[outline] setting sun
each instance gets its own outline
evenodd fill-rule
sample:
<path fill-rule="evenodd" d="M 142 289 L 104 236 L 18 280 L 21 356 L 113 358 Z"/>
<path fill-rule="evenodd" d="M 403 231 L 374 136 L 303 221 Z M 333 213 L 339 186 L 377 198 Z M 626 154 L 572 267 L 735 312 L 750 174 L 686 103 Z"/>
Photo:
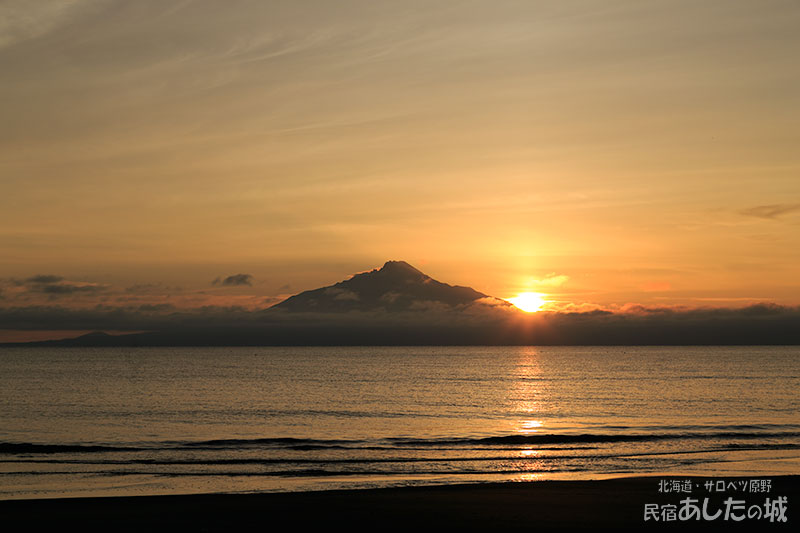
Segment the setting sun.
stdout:
<path fill-rule="evenodd" d="M 529 292 L 519 293 L 517 297 L 508 299 L 513 305 L 525 312 L 538 312 L 546 302 L 543 294 Z"/>

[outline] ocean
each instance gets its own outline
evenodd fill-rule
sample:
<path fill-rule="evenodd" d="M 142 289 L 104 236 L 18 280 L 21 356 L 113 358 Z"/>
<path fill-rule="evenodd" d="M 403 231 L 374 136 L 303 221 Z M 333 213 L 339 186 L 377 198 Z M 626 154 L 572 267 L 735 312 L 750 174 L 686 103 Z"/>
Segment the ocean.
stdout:
<path fill-rule="evenodd" d="M 0 499 L 81 496 L 267 492 L 556 479 L 596 479 L 628 475 L 661 474 L 734 476 L 800 474 L 800 347 L 466 347 L 8 348 L 0 350 Z"/>

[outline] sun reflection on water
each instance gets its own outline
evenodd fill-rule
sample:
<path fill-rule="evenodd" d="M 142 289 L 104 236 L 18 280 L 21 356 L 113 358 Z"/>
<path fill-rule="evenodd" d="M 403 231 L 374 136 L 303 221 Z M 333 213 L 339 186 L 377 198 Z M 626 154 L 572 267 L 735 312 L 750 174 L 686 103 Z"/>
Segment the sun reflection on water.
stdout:
<path fill-rule="evenodd" d="M 515 478 L 519 481 L 537 481 L 542 479 L 544 477 L 540 474 L 528 472 L 526 472 L 521 474 Z"/>
<path fill-rule="evenodd" d="M 540 420 L 525 420 L 521 422 L 518 432 L 526 434 L 537 433 L 544 423 Z"/>
<path fill-rule="evenodd" d="M 516 365 L 512 395 L 512 399 L 516 412 L 531 414 L 538 414 L 541 409 L 541 398 L 542 392 L 540 387 L 541 371 L 539 367 L 537 350 L 532 347 L 525 347 L 521 349 L 520 357 Z M 544 420 L 527 416 L 514 424 L 514 432 L 520 434 L 529 434 L 538 432 L 544 425 Z"/>
<path fill-rule="evenodd" d="M 513 432 L 519 435 L 530 435 L 538 433 L 545 427 L 545 421 L 540 417 L 542 405 L 542 379 L 537 350 L 531 347 L 521 348 L 520 356 L 515 367 L 514 383 L 511 393 L 515 411 L 521 414 L 521 418 L 513 423 Z M 519 481 L 531 481 L 542 478 L 540 474 L 534 472 L 541 472 L 544 468 L 542 452 L 531 446 L 526 446 L 516 452 L 519 458 L 515 463 L 515 467 L 520 470 Z"/>

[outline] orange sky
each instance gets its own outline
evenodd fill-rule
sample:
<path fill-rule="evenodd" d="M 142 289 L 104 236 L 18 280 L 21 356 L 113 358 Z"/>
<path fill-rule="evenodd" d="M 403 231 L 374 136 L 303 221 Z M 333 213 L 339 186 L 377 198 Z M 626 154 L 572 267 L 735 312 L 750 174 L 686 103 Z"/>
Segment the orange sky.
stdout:
<path fill-rule="evenodd" d="M 0 307 L 39 305 L 79 306 L 145 304 L 266 306 L 289 294 L 329 284 L 392 259 L 403 259 L 437 279 L 508 299 L 522 291 L 544 292 L 554 308 L 622 308 L 626 305 L 739 306 L 754 302 L 800 305 L 800 68 L 800 4 L 791 1 L 545 2 L 497 1 L 188 2 L 81 0 L 73 2 L 6 2 L 0 14 Z M 212 284 L 214 279 L 250 273 L 249 285 Z M 54 275 L 56 290 L 31 281 L 36 275 Z"/>

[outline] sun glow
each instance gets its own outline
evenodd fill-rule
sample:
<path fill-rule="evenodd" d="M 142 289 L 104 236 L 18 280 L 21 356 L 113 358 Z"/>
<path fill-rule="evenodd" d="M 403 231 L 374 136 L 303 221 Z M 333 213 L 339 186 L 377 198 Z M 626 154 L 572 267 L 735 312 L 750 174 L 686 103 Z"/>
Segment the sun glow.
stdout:
<path fill-rule="evenodd" d="M 513 305 L 525 312 L 538 312 L 546 302 L 543 294 L 530 292 L 524 292 L 513 298 L 508 299 Z"/>

